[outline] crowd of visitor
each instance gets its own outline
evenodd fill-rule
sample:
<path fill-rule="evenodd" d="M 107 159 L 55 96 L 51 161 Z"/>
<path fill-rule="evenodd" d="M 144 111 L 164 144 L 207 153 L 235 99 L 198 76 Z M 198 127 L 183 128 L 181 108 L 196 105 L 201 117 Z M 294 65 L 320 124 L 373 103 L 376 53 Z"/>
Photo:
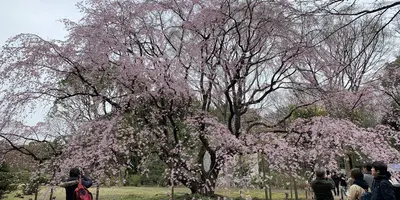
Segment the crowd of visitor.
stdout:
<path fill-rule="evenodd" d="M 322 170 L 318 170 L 315 172 L 316 178 L 310 185 L 314 193 L 314 200 L 335 200 L 334 196 L 339 196 L 341 200 L 400 200 L 400 184 L 397 178 L 390 173 L 386 164 L 382 162 L 373 162 L 375 163 L 365 165 L 361 168 L 356 168 L 352 170 L 348 179 L 344 173 L 339 173 Z M 66 200 L 87 199 L 92 199 L 92 194 L 85 188 L 89 188 L 92 184 L 90 178 L 84 175 L 83 170 L 76 168 L 72 168 L 70 171 L 69 178 L 59 186 L 66 188 Z M 88 196 L 87 198 L 78 198 L 79 195 Z M 397 193 L 394 186 L 399 189 Z"/>
<path fill-rule="evenodd" d="M 345 174 L 333 172 L 331 175 L 329 171 L 321 170 L 315 171 L 316 179 L 310 184 L 314 194 L 314 199 L 319 200 L 334 200 L 334 196 L 339 196 L 341 200 L 393 200 L 400 199 L 400 194 L 398 196 L 394 186 L 400 186 L 399 181 L 389 172 L 386 164 L 382 162 L 373 162 L 375 163 L 363 165 L 362 169 L 358 168 L 351 170 L 350 176 L 348 179 Z"/>

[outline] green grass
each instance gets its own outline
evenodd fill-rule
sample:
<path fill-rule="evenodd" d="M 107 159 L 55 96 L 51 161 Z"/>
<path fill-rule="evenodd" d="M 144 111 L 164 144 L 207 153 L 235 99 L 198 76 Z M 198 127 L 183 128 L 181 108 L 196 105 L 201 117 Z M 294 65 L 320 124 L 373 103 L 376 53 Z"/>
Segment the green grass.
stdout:
<path fill-rule="evenodd" d="M 152 187 L 110 187 L 108 188 L 100 188 L 100 192 L 99 199 L 102 200 L 167 200 L 171 198 L 167 195 L 171 192 L 170 188 Z M 239 189 L 232 188 L 230 189 L 217 189 L 216 194 L 222 196 L 228 197 L 230 199 L 240 199 L 240 194 Z M 264 199 L 264 190 L 252 189 L 250 190 L 246 190 L 241 193 L 245 196 L 250 195 L 253 200 Z M 191 199 L 193 198 L 189 195 L 190 191 L 185 188 L 175 188 L 175 195 L 177 200 Z M 50 193 L 50 188 L 44 187 L 40 190 L 38 200 L 47 200 Z M 65 192 L 63 188 L 56 188 L 53 196 L 55 196 L 57 200 L 65 200 Z M 274 190 L 272 195 L 273 199 L 284 199 L 285 195 L 283 190 Z M 13 197 L 19 192 L 14 192 L 8 195 L 7 193 L 5 200 L 21 200 L 21 198 Z M 24 200 L 33 199 L 32 195 L 24 196 Z M 302 190 L 300 193 L 300 198 L 305 199 L 305 195 Z M 95 197 L 95 188 L 90 188 L 90 190 Z M 196 196 L 196 199 L 201 199 L 201 197 Z M 209 199 L 207 198 L 202 198 L 204 199 Z"/>

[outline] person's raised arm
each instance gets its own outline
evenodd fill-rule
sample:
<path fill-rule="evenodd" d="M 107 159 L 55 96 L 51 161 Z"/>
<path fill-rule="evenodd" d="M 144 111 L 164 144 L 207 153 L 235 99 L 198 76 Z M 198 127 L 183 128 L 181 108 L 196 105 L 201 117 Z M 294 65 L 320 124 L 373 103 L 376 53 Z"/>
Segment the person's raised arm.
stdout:
<path fill-rule="evenodd" d="M 93 183 L 92 182 L 92 181 L 88 176 L 84 175 L 82 177 L 82 185 L 86 187 L 87 188 L 91 187 Z"/>
<path fill-rule="evenodd" d="M 73 181 L 68 181 L 60 183 L 59 187 L 60 186 L 61 187 L 65 187 L 63 188 L 71 186 L 76 185 L 78 184 L 78 180 L 71 180 Z"/>

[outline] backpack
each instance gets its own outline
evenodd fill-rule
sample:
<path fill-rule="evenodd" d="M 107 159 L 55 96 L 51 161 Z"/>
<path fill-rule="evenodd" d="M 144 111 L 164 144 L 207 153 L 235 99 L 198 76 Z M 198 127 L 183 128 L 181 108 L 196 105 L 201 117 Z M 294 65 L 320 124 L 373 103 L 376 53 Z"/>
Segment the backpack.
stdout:
<path fill-rule="evenodd" d="M 82 180 L 80 176 L 79 179 L 78 185 L 74 192 L 75 200 L 93 200 L 93 196 L 92 195 L 85 186 L 82 185 Z"/>

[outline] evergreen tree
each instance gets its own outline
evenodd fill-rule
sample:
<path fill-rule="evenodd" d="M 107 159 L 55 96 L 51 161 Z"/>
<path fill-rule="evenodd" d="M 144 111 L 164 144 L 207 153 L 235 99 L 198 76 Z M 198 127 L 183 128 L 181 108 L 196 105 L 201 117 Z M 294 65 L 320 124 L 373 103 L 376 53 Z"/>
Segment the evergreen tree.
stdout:
<path fill-rule="evenodd" d="M 10 192 L 16 189 L 15 185 L 13 185 L 13 180 L 14 176 L 13 175 L 10 171 L 9 166 L 5 163 L 4 163 L 0 165 L 0 200 L 4 194 L 8 192 Z"/>

